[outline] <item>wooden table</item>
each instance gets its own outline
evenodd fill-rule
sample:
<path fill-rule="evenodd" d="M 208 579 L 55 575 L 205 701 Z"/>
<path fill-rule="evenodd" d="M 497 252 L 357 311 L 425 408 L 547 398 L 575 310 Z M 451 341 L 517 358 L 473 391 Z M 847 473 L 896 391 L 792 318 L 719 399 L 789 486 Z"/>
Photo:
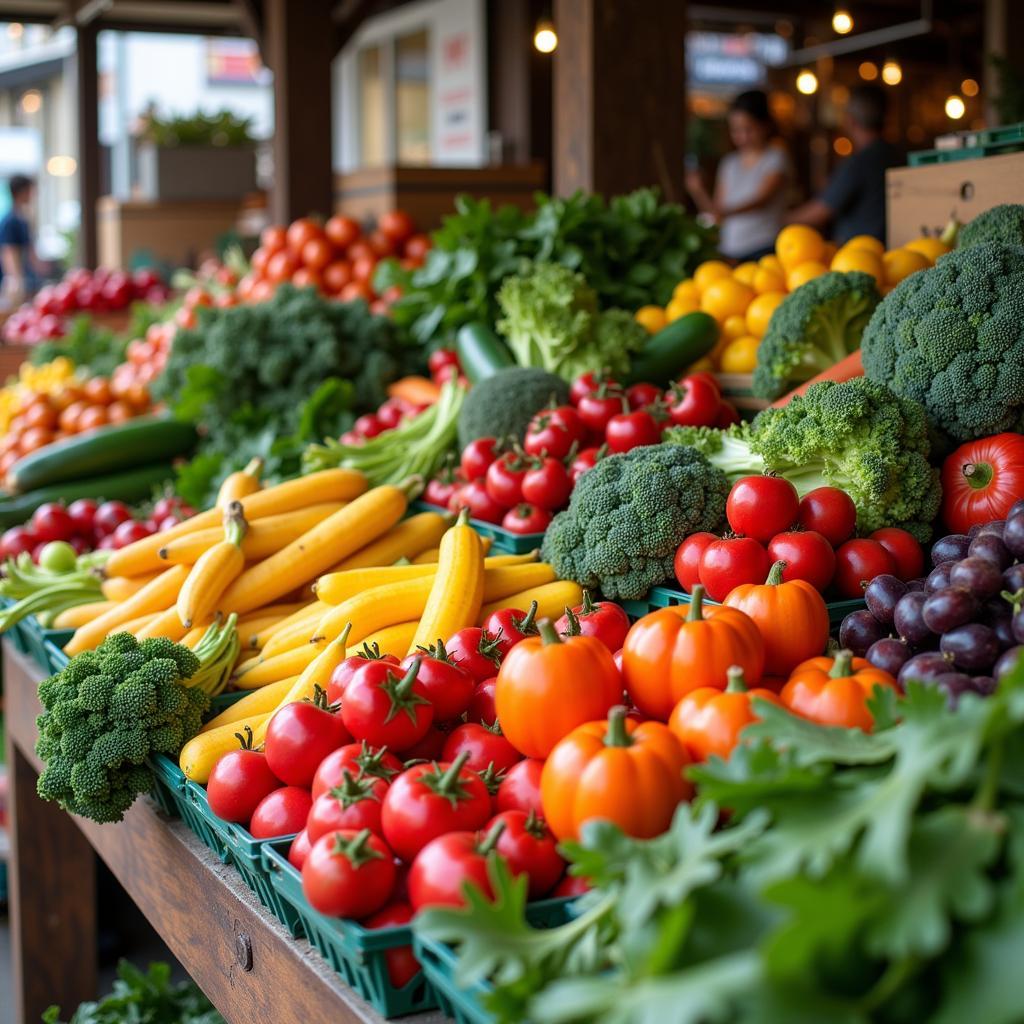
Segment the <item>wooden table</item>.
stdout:
<path fill-rule="evenodd" d="M 99 825 L 70 815 L 38 797 L 35 783 L 42 764 L 35 755 L 36 717 L 41 711 L 36 688 L 43 674 L 35 663 L 3 642 L 3 660 L 11 814 L 10 880 L 15 1018 L 24 1024 L 35 1024 L 48 1004 L 59 1003 L 66 1019 L 81 1001 L 97 998 L 95 856 L 102 859 L 184 967 L 231 1024 L 270 1019 L 277 1024 L 379 1024 L 383 1019 L 347 986 L 308 943 L 293 939 L 262 907 L 234 870 L 220 862 L 180 821 L 165 818 L 148 798 L 140 798 L 119 825 Z M 437 1013 L 404 1018 L 410 1024 L 435 1024 L 445 1019 Z"/>

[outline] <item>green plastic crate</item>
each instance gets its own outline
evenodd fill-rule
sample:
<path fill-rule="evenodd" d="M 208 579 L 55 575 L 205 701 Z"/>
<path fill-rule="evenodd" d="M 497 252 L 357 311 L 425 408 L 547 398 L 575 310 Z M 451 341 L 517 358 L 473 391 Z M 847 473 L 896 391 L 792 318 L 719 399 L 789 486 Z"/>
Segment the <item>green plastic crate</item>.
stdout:
<path fill-rule="evenodd" d="M 441 1010 L 458 1024 L 492 1024 L 493 1017 L 483 1006 L 482 999 L 493 990 L 487 981 L 478 982 L 467 989 L 461 988 L 455 984 L 454 978 L 457 955 L 451 947 L 415 934 L 414 939 L 414 952 L 422 966 L 423 972 L 436 995 L 437 1002 Z"/>
<path fill-rule="evenodd" d="M 1006 154 L 1024 150 L 1024 122 L 988 129 L 967 131 L 956 133 L 961 144 L 953 148 L 937 148 L 908 154 L 908 165 L 915 166 L 946 163 Z"/>
<path fill-rule="evenodd" d="M 544 537 L 544 533 L 522 534 L 513 533 L 495 524 L 474 519 L 470 519 L 471 524 L 480 535 L 490 538 L 492 542 L 491 554 L 524 554 L 540 548 Z M 446 511 L 438 506 L 422 501 L 415 501 L 410 507 L 416 511 Z"/>

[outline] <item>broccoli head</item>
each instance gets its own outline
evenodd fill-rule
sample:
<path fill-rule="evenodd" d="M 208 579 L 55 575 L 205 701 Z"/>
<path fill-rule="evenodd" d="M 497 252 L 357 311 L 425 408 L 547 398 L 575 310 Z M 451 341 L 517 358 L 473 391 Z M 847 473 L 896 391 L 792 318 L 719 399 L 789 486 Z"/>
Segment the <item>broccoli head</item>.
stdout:
<path fill-rule="evenodd" d="M 753 392 L 761 398 L 775 399 L 834 365 L 860 347 L 862 333 L 880 299 L 875 280 L 871 275 L 859 271 L 843 272 L 832 271 L 812 279 L 788 295 L 775 310 L 758 349 L 757 364 L 753 378 Z"/>
<path fill-rule="evenodd" d="M 1024 247 L 986 242 L 942 256 L 935 266 L 907 277 L 879 304 L 863 336 L 862 355 L 866 376 L 923 405 L 930 425 L 940 439 L 961 442 L 1005 431 L 1024 431 Z"/>
<path fill-rule="evenodd" d="M 541 369 L 529 367 L 514 367 L 505 369 L 475 384 L 465 397 L 458 417 L 458 441 L 461 449 L 477 438 L 489 436 L 501 438 L 512 437 L 521 443 L 532 415 L 550 404 L 563 404 L 569 401 L 569 387 L 560 377 Z"/>
<path fill-rule="evenodd" d="M 981 213 L 960 229 L 958 236 L 958 248 L 964 249 L 987 242 L 995 242 L 1019 246 L 1024 245 L 1024 204 L 1002 204 Z"/>
<path fill-rule="evenodd" d="M 726 476 L 695 449 L 666 444 L 638 447 L 629 452 L 604 458 L 578 480 L 567 509 L 555 516 L 545 535 L 542 554 L 560 577 L 600 591 L 611 599 L 638 599 L 671 575 L 675 551 L 683 538 L 697 531 L 717 531 L 722 528 L 729 485 Z"/>

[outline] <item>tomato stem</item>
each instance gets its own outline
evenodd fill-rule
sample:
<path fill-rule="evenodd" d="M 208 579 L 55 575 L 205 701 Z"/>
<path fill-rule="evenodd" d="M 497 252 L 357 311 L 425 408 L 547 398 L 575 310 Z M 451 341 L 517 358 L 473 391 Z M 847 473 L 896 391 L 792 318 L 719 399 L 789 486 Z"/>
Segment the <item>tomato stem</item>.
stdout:
<path fill-rule="evenodd" d="M 608 729 L 604 741 L 606 746 L 615 747 L 628 747 L 633 745 L 633 741 L 626 728 L 626 717 L 629 709 L 622 705 L 617 705 L 610 709 L 608 716 Z"/>
<path fill-rule="evenodd" d="M 447 795 L 458 786 L 460 772 L 469 758 L 470 751 L 464 750 L 454 760 L 440 777 L 435 790 L 440 795 Z"/>
<path fill-rule="evenodd" d="M 767 578 L 764 585 L 775 586 L 780 585 L 783 581 L 783 574 L 788 564 L 785 560 L 780 559 L 774 562 L 771 567 Z"/>
<path fill-rule="evenodd" d="M 537 601 L 533 600 L 524 618 L 518 620 L 514 618 L 513 621 L 515 626 L 522 635 L 536 635 L 537 631 L 535 621 L 539 606 Z"/>
<path fill-rule="evenodd" d="M 582 632 L 578 615 L 570 606 L 565 606 L 564 613 L 566 620 L 566 627 L 564 631 L 564 636 L 569 637 L 580 636 Z"/>
<path fill-rule="evenodd" d="M 538 631 L 544 646 L 563 643 L 550 619 L 543 619 L 537 625 Z"/>
<path fill-rule="evenodd" d="M 497 843 L 506 826 L 505 820 L 499 820 L 494 822 L 492 826 L 477 847 L 477 851 L 481 856 L 485 856 L 495 849 Z"/>
<path fill-rule="evenodd" d="M 356 777 L 346 768 L 342 774 L 342 781 L 340 785 L 333 787 L 329 790 L 330 794 L 341 803 L 346 809 L 364 799 L 379 799 L 370 780 L 364 777 Z"/>
<path fill-rule="evenodd" d="M 687 622 L 703 621 L 703 615 L 702 608 L 705 595 L 705 589 L 700 583 L 693 587 L 689 609 L 687 616 Z"/>
<path fill-rule="evenodd" d="M 833 664 L 829 672 L 830 678 L 839 678 L 850 677 L 852 670 L 852 660 L 853 656 L 851 651 L 846 648 L 837 652 L 833 660 Z"/>
<path fill-rule="evenodd" d="M 234 733 L 240 744 L 242 750 L 253 750 L 253 731 L 251 727 L 246 725 L 241 732 Z"/>
<path fill-rule="evenodd" d="M 962 466 L 961 471 L 964 478 L 971 487 L 976 490 L 983 490 L 991 484 L 994 473 L 990 463 L 982 462 L 975 463 L 969 462 Z"/>
<path fill-rule="evenodd" d="M 367 845 L 372 834 L 370 828 L 364 828 L 350 840 L 345 840 L 341 834 L 335 834 L 331 852 L 335 855 L 343 856 L 349 861 L 353 868 L 358 868 L 372 860 L 383 858 L 384 854 Z"/>
<path fill-rule="evenodd" d="M 580 610 L 579 615 L 585 617 L 594 613 L 596 609 L 591 597 L 589 590 L 584 589 L 582 603 Z"/>
<path fill-rule="evenodd" d="M 742 667 L 736 665 L 728 667 L 727 674 L 727 684 L 725 692 L 730 693 L 744 693 L 748 692 L 748 687 L 746 683 Z"/>

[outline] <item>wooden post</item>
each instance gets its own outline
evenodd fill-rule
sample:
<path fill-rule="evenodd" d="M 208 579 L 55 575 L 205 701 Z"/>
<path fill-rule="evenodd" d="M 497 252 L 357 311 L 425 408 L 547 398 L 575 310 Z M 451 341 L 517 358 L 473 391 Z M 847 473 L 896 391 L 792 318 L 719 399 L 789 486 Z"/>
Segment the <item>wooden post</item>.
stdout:
<path fill-rule="evenodd" d="M 79 259 L 83 266 L 93 268 L 98 264 L 97 203 L 100 190 L 100 147 L 98 125 L 98 96 L 97 31 L 94 23 L 77 26 L 76 73 L 77 97 L 77 120 L 79 159 L 78 174 L 79 178 L 80 225 Z"/>
<path fill-rule="evenodd" d="M 1000 121 L 994 100 L 1001 91 L 1000 74 L 990 60 L 990 56 L 1001 56 L 1018 70 L 1024 67 L 1024 6 L 1015 0 L 985 0 L 983 15 L 984 21 L 984 67 L 982 79 L 982 96 L 985 100 L 985 113 L 988 127 L 998 126 Z"/>
<path fill-rule="evenodd" d="M 647 185 L 659 185 L 666 199 L 679 199 L 682 195 L 685 119 L 685 35 L 687 24 L 685 0 L 554 0 L 554 21 L 559 41 L 554 57 L 554 191 L 565 196 L 580 188 L 609 196 Z"/>
<path fill-rule="evenodd" d="M 264 11 L 263 51 L 274 76 L 274 183 L 272 195 L 272 216 L 282 224 L 311 212 L 329 216 L 333 208 L 333 190 L 331 92 L 332 85 L 331 64 L 334 53 L 334 29 L 331 0 L 267 0 Z"/>

